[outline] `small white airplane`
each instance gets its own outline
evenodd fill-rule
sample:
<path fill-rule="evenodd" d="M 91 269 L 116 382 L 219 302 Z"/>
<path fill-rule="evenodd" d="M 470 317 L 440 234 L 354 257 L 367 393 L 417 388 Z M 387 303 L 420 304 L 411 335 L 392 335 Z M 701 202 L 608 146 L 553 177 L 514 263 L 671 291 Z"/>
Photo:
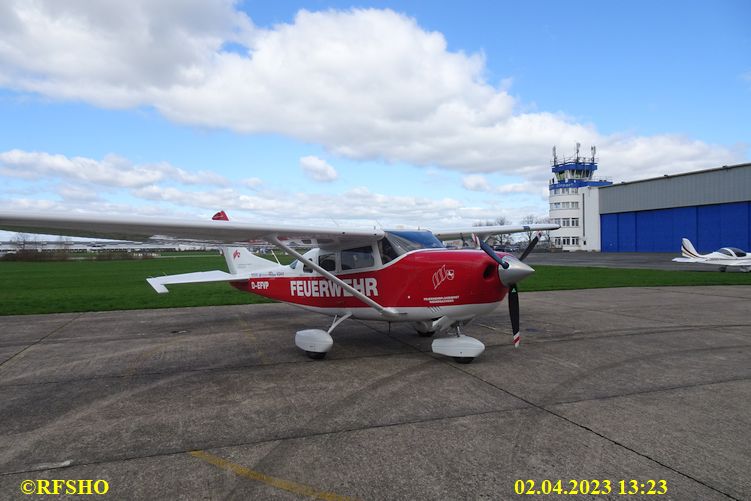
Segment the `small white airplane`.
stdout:
<path fill-rule="evenodd" d="M 168 293 L 166 285 L 207 282 L 228 282 L 238 289 L 296 305 L 308 310 L 335 317 L 328 330 L 308 329 L 296 332 L 295 343 L 312 358 L 322 359 L 334 344 L 330 333 L 347 318 L 412 323 L 420 335 L 429 336 L 454 330 L 454 335 L 437 338 L 432 343 L 433 352 L 452 357 L 460 363 L 469 363 L 484 351 L 483 342 L 461 334 L 461 328 L 477 316 L 491 312 L 507 294 L 515 348 L 520 342 L 518 283 L 533 273 L 533 269 L 522 262 L 537 243 L 538 237 L 534 238 L 519 258 L 507 253 L 497 253 L 483 240 L 493 235 L 558 229 L 556 224 L 513 225 L 476 227 L 435 232 L 371 229 L 318 228 L 232 223 L 222 210 L 209 221 L 192 222 L 179 220 L 68 214 L 0 212 L 0 229 L 22 232 L 144 241 L 148 240 L 197 241 L 221 245 L 229 272 L 217 270 L 147 278 L 148 283 L 159 293 Z M 281 265 L 254 255 L 247 248 L 249 243 L 259 241 L 277 246 L 297 259 L 289 265 Z M 479 249 L 447 249 L 441 240 L 465 239 L 469 236 Z M 303 254 L 297 251 L 302 248 L 311 248 Z"/>
<path fill-rule="evenodd" d="M 681 247 L 682 257 L 675 258 L 671 261 L 677 262 L 716 265 L 720 266 L 720 271 L 725 272 L 728 266 L 735 267 L 739 267 L 739 271 L 746 272 L 751 271 L 751 259 L 745 251 L 734 247 L 724 247 L 708 254 L 699 254 L 691 243 L 689 239 L 683 238 Z"/>

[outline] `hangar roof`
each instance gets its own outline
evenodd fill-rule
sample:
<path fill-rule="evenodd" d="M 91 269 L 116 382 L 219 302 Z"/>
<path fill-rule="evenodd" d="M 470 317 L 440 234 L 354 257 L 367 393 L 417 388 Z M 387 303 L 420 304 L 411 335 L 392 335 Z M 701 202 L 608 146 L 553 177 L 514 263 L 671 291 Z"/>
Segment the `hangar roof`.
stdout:
<path fill-rule="evenodd" d="M 599 188 L 599 201 L 601 214 L 714 204 L 751 201 L 751 162 L 735 165 L 641 180 L 619 183 Z"/>

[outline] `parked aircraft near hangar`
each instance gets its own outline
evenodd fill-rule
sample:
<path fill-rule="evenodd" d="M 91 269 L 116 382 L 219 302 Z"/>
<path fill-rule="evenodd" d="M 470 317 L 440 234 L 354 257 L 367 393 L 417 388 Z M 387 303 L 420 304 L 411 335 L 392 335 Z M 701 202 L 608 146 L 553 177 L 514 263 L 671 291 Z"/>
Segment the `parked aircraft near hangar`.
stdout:
<path fill-rule="evenodd" d="M 199 221 L 50 213 L 0 212 L 0 229 L 20 232 L 146 241 L 171 240 L 222 244 L 229 272 L 217 270 L 149 278 L 148 282 L 159 294 L 168 292 L 166 285 L 207 282 L 227 282 L 239 289 L 296 305 L 308 310 L 335 317 L 328 330 L 308 329 L 296 332 L 295 344 L 313 358 L 323 358 L 333 345 L 332 331 L 348 318 L 412 323 L 421 335 L 453 333 L 433 340 L 432 350 L 467 364 L 484 351 L 483 342 L 462 334 L 461 328 L 476 317 L 491 312 L 507 295 L 515 347 L 520 343 L 518 283 L 535 271 L 523 262 L 538 240 L 535 236 L 519 258 L 507 253 L 496 253 L 484 240 L 493 235 L 557 229 L 559 225 L 549 224 L 490 226 L 437 231 L 397 231 L 262 225 L 231 222 L 223 211 L 216 214 L 212 221 Z M 287 267 L 253 255 L 247 248 L 248 242 L 258 240 L 277 246 L 297 259 Z M 476 247 L 469 249 L 446 249 L 441 240 L 461 239 L 474 241 Z M 309 248 L 303 255 L 297 250 Z"/>
<path fill-rule="evenodd" d="M 720 266 L 720 271 L 726 271 L 728 267 L 739 267 L 739 271 L 747 272 L 751 271 L 751 258 L 746 251 L 733 247 L 724 247 L 716 251 L 706 254 L 699 254 L 689 239 L 683 238 L 681 247 L 682 257 L 674 258 L 673 261 L 678 262 L 703 264 Z"/>

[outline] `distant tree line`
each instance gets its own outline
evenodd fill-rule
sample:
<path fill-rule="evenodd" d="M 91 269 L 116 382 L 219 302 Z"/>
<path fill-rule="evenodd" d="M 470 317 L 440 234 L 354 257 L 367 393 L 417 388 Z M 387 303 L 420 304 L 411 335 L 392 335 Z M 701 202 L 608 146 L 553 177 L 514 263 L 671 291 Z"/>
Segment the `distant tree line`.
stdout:
<path fill-rule="evenodd" d="M 501 216 L 493 220 L 488 220 L 473 223 L 473 226 L 495 226 L 510 225 L 514 224 L 506 216 Z M 550 223 L 549 217 L 538 217 L 534 215 L 526 215 L 517 224 L 522 225 L 541 224 Z M 514 245 L 514 239 L 512 234 L 497 235 L 491 244 L 506 247 L 510 247 Z M 540 239 L 536 248 L 543 249 L 552 249 L 553 245 L 550 236 L 550 230 L 540 232 Z M 529 230 L 520 234 L 524 236 L 523 244 L 528 245 L 538 232 Z"/>

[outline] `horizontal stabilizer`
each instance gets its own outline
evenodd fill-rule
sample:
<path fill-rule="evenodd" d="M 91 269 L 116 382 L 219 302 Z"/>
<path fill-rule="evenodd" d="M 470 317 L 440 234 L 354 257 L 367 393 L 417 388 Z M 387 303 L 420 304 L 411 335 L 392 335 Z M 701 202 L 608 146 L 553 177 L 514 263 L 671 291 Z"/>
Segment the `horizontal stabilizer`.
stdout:
<path fill-rule="evenodd" d="M 165 285 L 196 283 L 223 282 L 246 280 L 249 278 L 249 274 L 233 274 L 218 270 L 199 272 L 171 275 L 148 278 L 147 281 L 157 293 L 163 294 L 169 292 Z"/>

